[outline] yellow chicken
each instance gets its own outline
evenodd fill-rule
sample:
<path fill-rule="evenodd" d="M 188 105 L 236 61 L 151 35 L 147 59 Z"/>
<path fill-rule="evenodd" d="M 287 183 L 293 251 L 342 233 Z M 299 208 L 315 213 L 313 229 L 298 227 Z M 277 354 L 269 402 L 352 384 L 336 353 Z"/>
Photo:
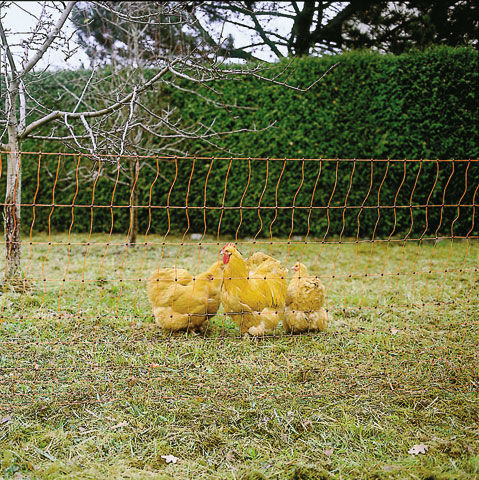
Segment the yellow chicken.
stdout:
<path fill-rule="evenodd" d="M 208 317 L 217 314 L 220 302 L 220 291 L 222 279 L 221 272 L 221 262 L 217 261 L 205 272 L 199 274 L 194 278 L 187 270 L 175 268 L 159 268 L 148 282 L 147 289 L 148 297 L 152 306 L 154 316 L 157 323 L 162 328 L 174 331 L 186 329 L 200 329 Z"/>
<path fill-rule="evenodd" d="M 325 296 L 325 288 L 318 278 L 308 276 L 308 272 L 307 267 L 303 264 L 298 262 L 292 267 L 295 273 L 287 289 L 285 317 L 283 321 L 283 326 L 287 332 L 320 331 L 326 330 L 328 321 L 328 316 L 326 311 L 323 307 Z"/>
<path fill-rule="evenodd" d="M 233 244 L 226 244 L 222 250 L 224 268 L 223 273 L 223 283 L 221 289 L 221 301 L 225 311 L 239 327 L 241 333 L 248 333 L 252 335 L 261 335 L 272 331 L 283 318 L 287 288 L 286 275 L 286 270 L 274 259 L 263 261 L 249 272 L 247 265 L 242 256 Z"/>
<path fill-rule="evenodd" d="M 263 262 L 267 261 L 271 261 L 276 262 L 279 264 L 279 262 L 273 258 L 262 252 L 255 252 L 246 260 L 246 264 L 248 271 L 253 271 L 259 267 Z"/>

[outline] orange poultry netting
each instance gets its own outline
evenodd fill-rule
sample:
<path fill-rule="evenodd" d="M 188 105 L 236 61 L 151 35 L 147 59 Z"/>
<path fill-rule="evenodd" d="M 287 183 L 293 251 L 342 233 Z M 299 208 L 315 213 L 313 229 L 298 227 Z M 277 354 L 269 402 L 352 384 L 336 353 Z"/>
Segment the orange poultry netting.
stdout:
<path fill-rule="evenodd" d="M 456 389 L 477 389 L 479 298 L 477 286 L 479 250 L 478 206 L 479 160 L 277 159 L 273 158 L 125 157 L 55 153 L 22 153 L 21 242 L 20 267 L 15 277 L 3 282 L 0 304 L 0 407 L 9 409 L 39 402 L 54 402 L 60 405 L 115 401 L 160 401 L 182 397 L 244 396 L 248 397 L 341 395 L 421 389 L 430 383 Z M 155 272 L 157 289 L 153 292 L 155 312 L 146 292 Z M 253 255 L 261 251 L 274 259 L 264 261 Z M 307 269 L 296 275 L 298 261 Z M 286 317 L 285 309 L 302 317 Z M 252 267 L 254 257 L 260 260 L 260 267 Z M 6 153 L 0 154 L 4 173 Z M 170 308 L 176 301 L 184 310 Z M 302 290 L 298 278 L 308 281 Z"/>

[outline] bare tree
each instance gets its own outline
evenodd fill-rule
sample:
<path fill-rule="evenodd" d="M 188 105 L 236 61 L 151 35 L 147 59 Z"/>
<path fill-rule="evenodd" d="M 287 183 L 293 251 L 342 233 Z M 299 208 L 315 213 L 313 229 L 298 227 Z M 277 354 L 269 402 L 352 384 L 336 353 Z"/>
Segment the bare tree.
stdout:
<path fill-rule="evenodd" d="M 79 72 L 71 83 L 63 82 L 61 87 L 69 98 L 67 110 L 48 108 L 42 99 L 32 93 L 31 86 L 49 74 L 51 67 L 45 60 L 50 51 L 56 50 L 68 57 L 75 52 L 71 42 L 73 35 L 67 27 L 67 22 L 76 2 L 45 2 L 27 39 L 16 40 L 15 34 L 4 26 L 4 12 L 16 3 L 0 2 L 2 14 L 0 21 L 1 53 L 4 111 L 0 113 L 1 149 L 7 152 L 7 183 L 4 212 L 6 255 L 5 275 L 7 279 L 15 275 L 20 267 L 21 150 L 24 139 L 55 140 L 65 142 L 70 148 L 88 155 L 95 161 L 102 152 L 117 155 L 116 164 L 123 155 L 133 156 L 129 165 L 132 191 L 130 208 L 131 214 L 130 230 L 135 226 L 135 183 L 138 173 L 137 155 L 144 152 L 181 153 L 180 144 L 183 140 L 200 139 L 214 144 L 217 136 L 232 133 L 215 131 L 214 123 L 185 126 L 177 109 L 167 103 L 154 112 L 145 99 L 156 91 L 159 84 L 200 95 L 196 86 L 201 85 L 213 89 L 219 80 L 228 80 L 244 76 L 251 76 L 301 91 L 309 90 L 318 80 L 305 88 L 289 85 L 283 79 L 284 70 L 274 75 L 265 73 L 261 65 L 245 68 L 224 65 L 217 51 L 202 43 L 183 48 L 162 49 L 148 59 L 149 75 L 145 74 L 144 63 L 139 40 L 151 26 L 160 28 L 174 24 L 188 31 L 197 21 L 192 2 L 87 2 L 93 7 L 108 11 L 112 22 L 125 33 L 128 63 L 117 62 L 103 69 L 93 60 L 91 70 Z M 226 108 L 219 91 L 217 108 Z M 216 44 L 221 46 L 222 38 L 216 38 Z M 134 233 L 130 237 L 130 242 L 135 242 Z M 255 128 L 232 131 L 260 130 Z M 16 8 L 24 8 L 19 1 Z M 185 87 L 190 82 L 193 88 Z"/>
<path fill-rule="evenodd" d="M 400 53 L 414 47 L 423 48 L 431 44 L 462 45 L 477 45 L 478 13 L 477 3 L 469 0 L 443 0 L 431 2 L 420 0 L 410 0 L 391 2 L 387 0 L 359 0 L 352 2 L 343 2 L 312 0 L 303 2 L 291 1 L 220 1 L 198 2 L 198 31 L 205 22 L 211 31 L 211 22 L 217 22 L 220 29 L 225 23 L 243 33 L 242 38 L 234 35 L 228 46 L 223 48 L 225 54 L 235 58 L 253 58 L 260 50 L 270 54 L 270 58 L 277 59 L 286 56 L 299 56 L 311 54 L 336 53 L 344 49 L 359 48 L 373 48 L 383 52 Z M 215 41 L 204 28 L 204 38 L 214 47 Z M 250 42 L 242 40 L 249 34 Z"/>
<path fill-rule="evenodd" d="M 172 30 L 177 33 L 177 38 L 181 29 L 180 17 L 176 17 L 172 25 L 168 25 L 171 21 L 162 15 L 159 20 L 152 9 L 157 7 L 150 2 L 118 2 L 115 9 L 109 5 L 105 7 L 93 4 L 87 5 L 85 10 L 81 10 L 77 5 L 73 12 L 74 19 L 84 28 L 78 34 L 84 48 L 87 47 L 86 38 L 102 35 L 105 39 L 104 29 L 100 26 L 106 26 L 121 33 L 121 38 L 125 41 L 112 41 L 107 52 L 100 50 L 101 56 L 90 50 L 86 49 L 98 61 L 105 59 L 110 61 L 113 71 L 121 70 L 122 74 L 111 76 L 112 90 L 117 91 L 121 88 L 121 84 L 126 80 L 125 75 L 134 83 L 146 83 L 144 69 L 148 60 L 155 62 L 158 53 L 148 52 L 148 58 L 145 54 L 150 39 L 148 33 L 152 28 L 167 33 Z M 128 159 L 128 166 L 130 181 L 130 225 L 128 235 L 128 242 L 131 247 L 135 245 L 138 232 L 138 193 L 137 182 L 139 174 L 139 164 L 138 155 L 141 148 L 151 151 L 152 135 L 145 135 L 145 129 L 140 128 L 135 131 L 124 131 L 128 137 L 128 146 L 121 142 L 122 148 L 127 148 L 130 152 Z M 138 103 L 132 100 L 127 109 L 120 109 L 118 113 L 121 125 L 134 119 L 138 120 L 141 114 Z M 154 15 L 160 22 L 142 21 L 146 18 L 150 18 Z M 90 25 L 94 20 L 101 21 L 101 25 Z M 150 123 L 147 118 L 142 118 L 143 123 Z M 125 15 L 129 18 L 127 22 L 122 21 Z M 143 45 L 142 40 L 147 38 Z M 86 14 L 93 18 L 87 18 Z M 125 152 L 119 151 L 120 155 Z"/>
<path fill-rule="evenodd" d="M 271 1 L 253 1 L 247 0 L 226 2 L 217 1 L 207 2 L 198 2 L 198 27 L 207 22 L 217 23 L 220 28 L 225 24 L 233 26 L 245 36 L 249 34 L 250 42 L 241 41 L 236 45 L 238 38 L 232 38 L 228 54 L 235 58 L 253 58 L 257 51 L 261 50 L 269 53 L 271 59 L 280 59 L 286 56 L 301 56 L 313 53 L 337 53 L 343 46 L 343 24 L 354 18 L 357 13 L 368 9 L 376 1 L 360 0 L 353 2 L 308 1 L 304 2 L 290 1 L 285 2 Z M 210 45 L 214 46 L 215 42 L 205 29 L 204 35 Z M 278 28 L 282 23 L 284 28 Z"/>
<path fill-rule="evenodd" d="M 43 57 L 49 48 L 55 48 L 62 39 L 62 30 L 75 2 L 69 2 L 62 12 L 55 25 L 51 24 L 52 15 L 47 13 L 45 8 L 41 11 L 36 28 L 25 42 L 19 65 L 18 60 L 14 58 L 13 48 L 21 45 L 9 43 L 7 36 L 9 32 L 3 27 L 3 17 L 5 9 L 10 5 L 3 1 L 1 5 L 2 16 L 0 20 L 0 34 L 2 46 L 1 57 L 1 69 L 5 86 L 5 110 L 2 116 L 2 124 L 1 149 L 7 151 L 7 176 L 4 215 L 4 219 L 6 250 L 6 277 L 9 277 L 17 271 L 20 265 L 20 214 L 21 192 L 21 174 L 20 153 L 22 140 L 37 127 L 32 124 L 27 125 L 25 81 L 28 75 Z M 37 34 L 41 31 L 44 35 L 41 42 Z M 38 123 L 42 124 L 50 120 L 45 118 Z M 32 53 L 28 56 L 26 44 Z M 6 136 L 7 142 L 2 142 Z"/>

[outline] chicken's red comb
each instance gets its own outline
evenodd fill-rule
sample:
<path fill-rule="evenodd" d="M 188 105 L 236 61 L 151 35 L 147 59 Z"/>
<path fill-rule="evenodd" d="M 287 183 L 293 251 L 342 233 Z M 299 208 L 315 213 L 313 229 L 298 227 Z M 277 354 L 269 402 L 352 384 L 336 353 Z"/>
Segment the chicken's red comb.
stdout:
<path fill-rule="evenodd" d="M 227 247 L 232 247 L 236 248 L 235 244 L 232 242 L 228 242 L 230 243 L 225 244 L 223 248 L 222 249 L 222 250 Z"/>

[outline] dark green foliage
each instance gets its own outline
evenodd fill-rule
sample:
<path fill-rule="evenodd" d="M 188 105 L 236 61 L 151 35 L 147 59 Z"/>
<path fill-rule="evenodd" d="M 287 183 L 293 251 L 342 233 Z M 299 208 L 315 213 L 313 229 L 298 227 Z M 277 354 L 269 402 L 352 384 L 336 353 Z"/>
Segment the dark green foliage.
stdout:
<path fill-rule="evenodd" d="M 216 116 L 215 129 L 222 131 L 252 126 L 263 127 L 276 120 L 275 126 L 265 131 L 227 135 L 216 140 L 218 145 L 235 156 L 276 158 L 371 159 L 477 159 L 479 155 L 477 94 L 478 74 L 478 54 L 471 48 L 441 48 L 395 56 L 358 52 L 332 57 L 298 59 L 293 62 L 287 82 L 292 85 L 306 86 L 320 76 L 334 63 L 341 62 L 318 85 L 303 93 L 251 78 L 219 83 L 215 86 L 225 103 L 252 106 L 257 110 L 219 111 L 201 98 L 174 91 L 164 92 L 179 109 L 185 122 L 210 124 Z M 384 162 L 336 161 L 230 160 L 218 159 L 212 160 L 196 159 L 142 160 L 138 184 L 141 207 L 139 211 L 140 233 L 166 233 L 169 223 L 171 231 L 227 234 L 240 236 L 299 235 L 308 233 L 321 238 L 333 235 L 386 238 L 391 235 L 428 236 L 477 234 L 477 218 L 473 225 L 473 207 L 444 205 L 472 205 L 479 175 L 479 163 L 455 162 Z M 129 193 L 127 167 L 118 174 L 120 182 L 115 189 L 116 166 L 104 164 L 104 174 L 95 181 L 80 180 L 75 207 L 35 207 L 35 230 L 53 229 L 79 231 L 127 232 L 129 224 Z M 24 156 L 23 204 L 51 204 L 58 156 L 43 156 L 39 182 L 37 186 L 38 156 Z M 55 199 L 55 204 L 71 204 L 77 190 L 75 176 L 68 183 L 62 180 L 67 172 L 74 171 L 78 157 L 61 157 Z M 225 152 L 196 140 L 187 147 L 191 155 L 229 157 Z M 33 208 L 26 206 L 22 212 L 24 230 L 28 232 L 33 218 Z M 29 141 L 24 143 L 24 150 L 52 150 L 53 145 L 42 145 Z M 99 166 L 82 159 L 81 166 L 95 170 Z M 90 209 L 94 189 L 94 204 L 106 207 Z M 212 97 L 211 91 L 204 89 L 203 95 Z M 428 204 L 428 208 L 413 208 Z"/>
<path fill-rule="evenodd" d="M 387 1 L 380 1 L 366 2 L 365 9 L 358 8 L 353 20 L 345 23 L 341 32 L 343 39 L 342 46 L 349 49 L 356 48 L 376 48 L 383 52 L 396 53 L 402 53 L 412 48 L 422 48 L 432 45 L 445 45 L 456 46 L 477 44 L 478 8 L 474 1 L 438 0 L 431 2 L 420 0 L 410 0 L 391 3 Z"/>
<path fill-rule="evenodd" d="M 356 158 L 466 158 L 479 154 L 475 125 L 478 115 L 475 95 L 478 77 L 478 55 L 473 49 L 438 48 L 422 52 L 415 52 L 397 56 L 358 52 L 319 58 L 304 58 L 293 61 L 288 84 L 306 86 L 322 75 L 332 64 L 341 63 L 306 94 L 253 79 L 244 79 L 240 82 L 233 82 L 223 89 L 225 102 L 236 102 L 259 108 L 253 116 L 257 126 L 263 126 L 272 121 L 277 121 L 275 128 L 257 134 L 231 135 L 221 144 L 242 155 L 253 156 Z M 200 118 L 207 123 L 216 112 L 205 109 L 204 104 L 187 99 L 182 106 L 185 118 Z M 233 126 L 232 117 L 227 111 L 219 119 L 226 129 Z M 239 114 L 244 126 L 251 126 L 251 114 L 242 110 Z M 210 149 L 197 152 L 212 154 Z"/>

